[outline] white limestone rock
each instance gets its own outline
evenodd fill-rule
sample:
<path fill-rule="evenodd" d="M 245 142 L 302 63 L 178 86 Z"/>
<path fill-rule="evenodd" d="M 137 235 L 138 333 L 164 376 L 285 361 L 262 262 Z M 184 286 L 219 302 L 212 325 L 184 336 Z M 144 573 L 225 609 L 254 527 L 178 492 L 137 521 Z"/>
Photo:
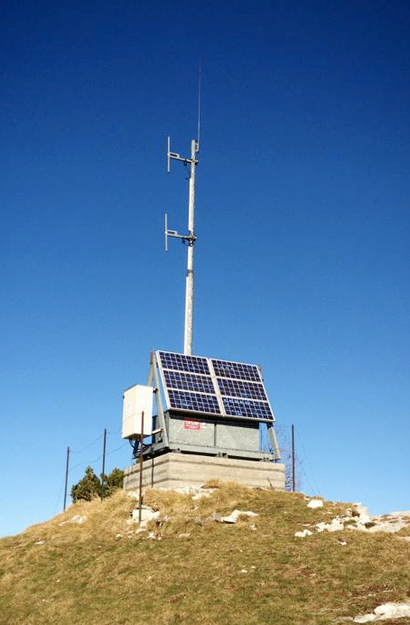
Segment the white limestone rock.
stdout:
<path fill-rule="evenodd" d="M 82 524 L 86 522 L 87 518 L 84 514 L 84 516 L 80 515 L 75 515 L 69 519 L 58 524 L 61 526 L 63 526 L 70 523 L 77 524 Z"/>
<path fill-rule="evenodd" d="M 258 516 L 258 514 L 251 511 L 242 511 L 235 509 L 229 516 L 221 517 L 221 522 L 226 523 L 236 523 L 238 519 L 242 516 L 254 517 Z"/>
<path fill-rule="evenodd" d="M 320 532 L 326 531 L 330 532 L 341 531 L 344 529 L 344 524 L 342 519 L 338 518 L 334 518 L 330 523 L 321 522 L 316 525 L 317 531 Z"/>
<path fill-rule="evenodd" d="M 311 499 L 307 505 L 308 508 L 313 509 L 322 508 L 324 504 L 322 499 L 314 498 L 312 499 Z"/>
<path fill-rule="evenodd" d="M 296 537 L 304 538 L 305 537 L 312 535 L 312 533 L 310 530 L 306 529 L 302 531 L 298 531 L 293 535 Z"/>
<path fill-rule="evenodd" d="M 390 603 L 383 604 L 375 608 L 375 610 L 371 613 L 356 617 L 352 620 L 356 623 L 361 623 L 374 622 L 391 619 L 410 618 L 410 602 L 402 603 L 398 603 L 388 602 Z"/>

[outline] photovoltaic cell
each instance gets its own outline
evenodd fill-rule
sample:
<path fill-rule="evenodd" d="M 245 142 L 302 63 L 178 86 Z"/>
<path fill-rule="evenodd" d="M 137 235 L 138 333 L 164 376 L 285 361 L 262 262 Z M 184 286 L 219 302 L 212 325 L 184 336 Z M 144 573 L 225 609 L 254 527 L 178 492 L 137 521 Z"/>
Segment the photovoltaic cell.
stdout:
<path fill-rule="evenodd" d="M 218 378 L 218 384 L 222 396 L 238 397 L 243 398 L 258 399 L 267 401 L 267 397 L 263 387 L 262 383 L 256 383 L 239 380 L 235 380 L 224 378 Z"/>
<path fill-rule="evenodd" d="M 169 389 L 178 389 L 196 392 L 202 392 L 211 394 L 215 393 L 213 382 L 211 377 L 209 376 L 190 374 L 178 371 L 166 370 L 165 368 L 164 373 L 164 377 L 166 385 Z"/>

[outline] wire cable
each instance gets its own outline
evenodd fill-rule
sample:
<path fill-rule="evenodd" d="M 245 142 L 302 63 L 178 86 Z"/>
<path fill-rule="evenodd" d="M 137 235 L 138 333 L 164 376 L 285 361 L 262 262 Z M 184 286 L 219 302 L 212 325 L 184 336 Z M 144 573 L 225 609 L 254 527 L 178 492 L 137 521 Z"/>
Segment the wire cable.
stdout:
<path fill-rule="evenodd" d="M 70 448 L 70 453 L 79 454 L 98 442 L 98 441 L 102 439 L 104 435 L 103 434 L 91 442 L 86 444 L 83 448 L 77 451 Z"/>
<path fill-rule="evenodd" d="M 113 450 L 110 450 L 112 451 L 106 453 L 106 456 L 110 455 L 125 447 L 127 444 L 126 442 L 124 443 L 120 446 Z"/>
<path fill-rule="evenodd" d="M 58 497 L 55 505 L 53 517 L 54 516 L 58 513 L 57 512 L 59 507 L 60 501 L 65 484 L 65 479 L 64 479 L 61 485 Z"/>
<path fill-rule="evenodd" d="M 312 474 L 312 478 L 316 483 L 316 478 L 313 468 L 311 464 L 301 437 L 298 430 L 297 431 L 295 427 L 295 431 L 299 442 L 300 442 L 303 454 L 307 464 L 309 467 Z M 321 496 L 321 491 L 317 484 L 313 485 L 312 484 L 302 464 L 301 468 L 313 492 Z"/>
<path fill-rule="evenodd" d="M 69 473 L 71 473 L 77 467 L 86 465 L 90 466 L 95 463 L 102 459 L 103 455 L 101 454 L 99 457 L 93 460 L 82 462 L 78 463 L 71 468 L 70 467 Z"/>

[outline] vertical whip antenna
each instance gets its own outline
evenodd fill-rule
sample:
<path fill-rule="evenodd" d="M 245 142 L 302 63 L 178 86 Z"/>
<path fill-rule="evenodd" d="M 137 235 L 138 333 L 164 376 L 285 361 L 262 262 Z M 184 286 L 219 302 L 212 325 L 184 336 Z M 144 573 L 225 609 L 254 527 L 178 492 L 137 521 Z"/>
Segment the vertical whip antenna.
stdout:
<path fill-rule="evenodd" d="M 200 150 L 200 140 L 201 118 L 201 59 L 199 59 L 198 76 L 198 117 L 197 138 L 197 150 L 195 151 L 199 152 Z"/>

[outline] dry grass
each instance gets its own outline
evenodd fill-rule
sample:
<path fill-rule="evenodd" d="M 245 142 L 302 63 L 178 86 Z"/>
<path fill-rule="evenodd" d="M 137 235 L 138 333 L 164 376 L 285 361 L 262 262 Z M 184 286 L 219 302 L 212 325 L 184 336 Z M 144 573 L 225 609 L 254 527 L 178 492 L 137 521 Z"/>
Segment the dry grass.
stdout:
<path fill-rule="evenodd" d="M 0 625 L 177 625 L 284 625 L 295 624 L 324 625 L 347 622 L 343 618 L 369 612 L 382 602 L 407 600 L 410 593 L 410 543 L 394 536 L 358 532 L 316 533 L 304 539 L 295 539 L 294 532 L 345 513 L 346 505 L 327 502 L 322 509 L 308 510 L 303 495 L 250 489 L 233 484 L 214 483 L 212 496 L 193 501 L 192 496 L 171 492 L 148 490 L 145 495 L 145 503 L 160 511 L 160 518 L 150 522 L 150 530 L 157 539 L 148 538 L 148 532 L 136 534 L 137 525 L 127 523 L 135 503 L 120 492 L 104 502 L 79 503 L 47 523 L 30 528 L 20 535 L 0 541 Z M 215 522 L 215 516 L 229 514 L 235 508 L 257 512 L 257 518 L 242 517 L 234 526 Z M 75 515 L 86 516 L 84 524 L 65 523 Z"/>

